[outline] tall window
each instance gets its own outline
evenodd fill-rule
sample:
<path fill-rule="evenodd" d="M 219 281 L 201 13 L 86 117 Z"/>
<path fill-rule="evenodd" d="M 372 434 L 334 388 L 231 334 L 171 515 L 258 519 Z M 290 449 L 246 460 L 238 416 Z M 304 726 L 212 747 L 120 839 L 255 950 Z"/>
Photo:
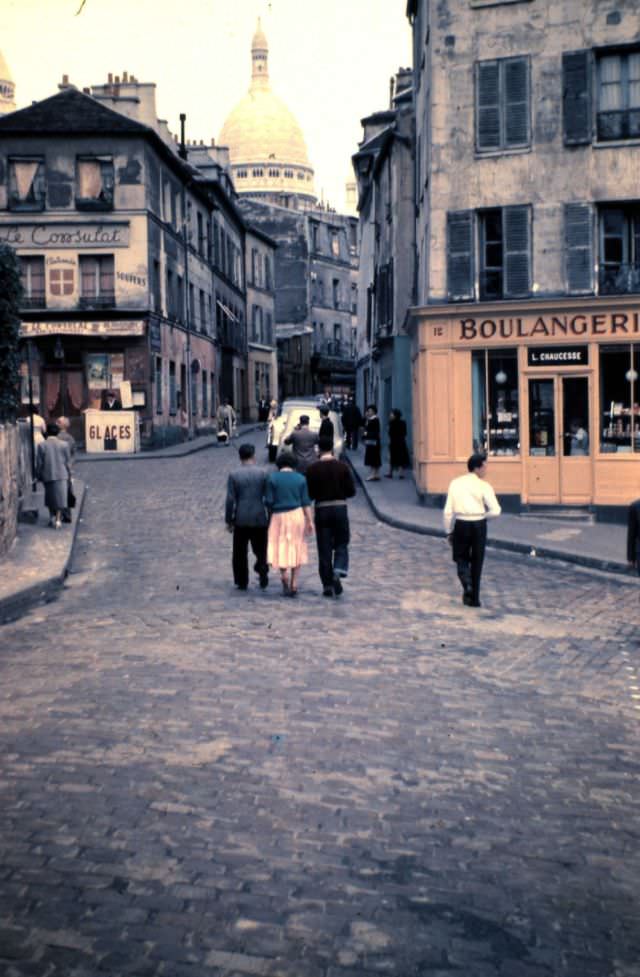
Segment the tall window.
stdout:
<path fill-rule="evenodd" d="M 162 413 L 163 409 L 163 398 L 162 375 L 162 358 L 156 355 L 155 360 L 155 389 L 156 413 Z"/>
<path fill-rule="evenodd" d="M 640 452 L 640 344 L 627 344 L 600 348 L 600 377 L 601 387 L 600 394 L 601 416 L 601 452 L 618 453 Z"/>
<path fill-rule="evenodd" d="M 635 51 L 607 54 L 599 57 L 597 66 L 598 94 L 597 130 L 599 139 L 605 141 L 640 137 L 640 49 Z"/>
<path fill-rule="evenodd" d="M 9 158 L 9 210 L 43 211 L 45 204 L 45 190 L 44 161 L 42 157 Z"/>
<path fill-rule="evenodd" d="M 177 398 L 176 375 L 176 365 L 174 361 L 169 361 L 169 411 L 171 415 L 175 415 L 177 412 Z"/>
<path fill-rule="evenodd" d="M 109 210 L 113 208 L 114 179 L 113 160 L 109 157 L 93 157 L 89 158 L 79 157 L 76 164 L 76 208 L 83 210 Z"/>
<path fill-rule="evenodd" d="M 477 273 L 479 298 L 488 300 L 528 296 L 531 285 L 531 211 L 528 205 L 483 210 L 476 212 L 470 211 L 450 212 L 447 216 L 447 272 L 449 301 L 473 300 L 476 294 L 476 275 Z M 476 223 L 479 243 L 478 266 L 476 272 Z"/>
<path fill-rule="evenodd" d="M 272 285 L 271 266 L 271 262 L 269 256 L 265 254 L 264 261 L 264 288 L 271 291 Z"/>
<path fill-rule="evenodd" d="M 115 304 L 114 276 L 114 255 L 94 256 L 81 255 L 79 259 L 81 290 L 81 304 L 87 307 L 108 307 Z"/>
<path fill-rule="evenodd" d="M 517 455 L 520 451 L 519 409 L 517 350 L 479 350 L 472 353 L 472 384 L 473 450 L 493 455 Z"/>
<path fill-rule="evenodd" d="M 600 278 L 599 285 L 601 294 L 621 294 L 640 291 L 640 202 L 625 206 L 608 206 L 599 208 L 600 252 Z"/>
<path fill-rule="evenodd" d="M 479 152 L 527 147 L 530 143 L 529 72 L 529 60 L 525 57 L 519 57 L 476 63 L 476 146 Z"/>
<path fill-rule="evenodd" d="M 270 312 L 266 312 L 265 343 L 268 345 L 273 345 L 273 328 L 272 315 Z"/>
<path fill-rule="evenodd" d="M 46 307 L 45 286 L 45 261 L 44 256 L 20 257 L 20 274 L 23 291 L 22 308 L 42 308 Z"/>
<path fill-rule="evenodd" d="M 207 416 L 209 412 L 208 405 L 208 376 L 207 371 L 202 371 L 202 414 L 203 418 Z"/>
<path fill-rule="evenodd" d="M 206 303 L 204 290 L 200 289 L 199 292 L 199 302 L 200 324 L 200 329 L 204 334 L 207 330 Z"/>
<path fill-rule="evenodd" d="M 340 299 L 340 283 L 339 279 L 332 279 L 332 292 L 333 306 L 335 309 L 339 309 Z"/>
<path fill-rule="evenodd" d="M 169 269 L 167 269 L 166 278 L 167 283 L 166 292 L 166 300 L 167 318 L 176 318 L 176 312 L 175 289 L 173 272 Z"/>

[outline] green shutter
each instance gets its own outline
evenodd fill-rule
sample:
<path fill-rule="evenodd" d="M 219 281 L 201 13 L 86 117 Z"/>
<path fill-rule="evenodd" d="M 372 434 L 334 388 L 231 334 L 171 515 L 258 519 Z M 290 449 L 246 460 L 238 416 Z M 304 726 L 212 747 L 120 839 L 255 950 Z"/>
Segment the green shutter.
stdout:
<path fill-rule="evenodd" d="M 527 204 L 523 206 L 512 206 L 503 208 L 504 271 L 504 298 L 529 296 L 531 285 L 531 246 L 530 223 L 530 208 Z"/>
<path fill-rule="evenodd" d="M 592 139 L 592 98 L 591 94 L 592 84 L 592 60 L 590 51 L 584 50 L 563 54 L 562 65 L 563 93 L 563 128 L 565 145 L 577 145 L 590 143 Z"/>
<path fill-rule="evenodd" d="M 593 269 L 594 265 L 593 250 L 593 214 L 591 205 L 586 203 L 575 203 L 565 205 L 564 213 L 565 227 L 565 248 L 567 291 L 572 294 L 587 294 L 593 292 Z"/>
<path fill-rule="evenodd" d="M 499 149 L 501 144 L 499 64 L 496 60 L 492 62 L 481 62 L 476 65 L 476 138 L 478 150 Z"/>
<path fill-rule="evenodd" d="M 504 118 L 504 143 L 506 148 L 526 146 L 530 143 L 529 79 L 529 62 L 526 57 L 506 60 L 503 64 Z"/>
<path fill-rule="evenodd" d="M 474 298 L 474 253 L 473 238 L 474 228 L 473 211 L 450 212 L 447 216 L 447 266 L 448 296 L 450 301 L 460 301 Z"/>

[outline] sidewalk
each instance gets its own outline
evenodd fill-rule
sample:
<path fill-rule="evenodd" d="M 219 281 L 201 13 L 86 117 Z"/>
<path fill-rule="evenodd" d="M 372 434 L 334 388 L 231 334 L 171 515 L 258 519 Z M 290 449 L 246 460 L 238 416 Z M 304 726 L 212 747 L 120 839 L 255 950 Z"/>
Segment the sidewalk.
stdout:
<path fill-rule="evenodd" d="M 595 569 L 627 575 L 630 582 L 640 582 L 635 571 L 630 570 L 626 562 L 626 526 L 607 523 L 597 523 L 590 525 L 572 520 L 503 514 L 498 519 L 489 521 L 488 546 L 534 556 L 564 561 Z M 445 538 L 441 509 L 420 504 L 412 474 L 407 471 L 404 480 L 381 478 L 380 482 L 365 482 L 368 471 L 363 464 L 364 452 L 360 449 L 346 455 L 373 510 L 379 520 L 402 530 Z"/>
<path fill-rule="evenodd" d="M 17 618 L 36 605 L 49 602 L 63 585 L 71 564 L 76 536 L 86 494 L 86 486 L 82 480 L 74 476 L 74 487 L 78 501 L 72 515 L 72 522 L 56 531 L 48 527 L 49 514 L 44 505 L 44 489 L 40 484 L 36 493 L 39 509 L 37 523 L 19 523 L 17 536 L 12 548 L 4 559 L 0 560 L 0 625 Z M 76 456 L 76 463 L 111 461 L 142 461 L 180 457 L 209 448 L 226 449 L 218 443 L 216 435 L 202 437 L 165 448 L 136 454 L 120 454 L 109 452 L 102 454 L 88 454 L 79 450 Z M 231 446 L 235 449 L 239 445 L 241 436 L 260 428 L 257 424 L 240 425 Z"/>

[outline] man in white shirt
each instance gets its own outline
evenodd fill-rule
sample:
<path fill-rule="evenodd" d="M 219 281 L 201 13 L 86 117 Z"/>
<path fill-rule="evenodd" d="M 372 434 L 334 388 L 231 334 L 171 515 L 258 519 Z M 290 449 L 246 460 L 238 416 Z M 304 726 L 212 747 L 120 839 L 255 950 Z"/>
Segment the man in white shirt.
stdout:
<path fill-rule="evenodd" d="M 486 519 L 500 515 L 501 509 L 493 489 L 486 479 L 487 465 L 486 456 L 474 453 L 467 461 L 468 474 L 453 479 L 450 484 L 444 511 L 444 527 L 452 547 L 453 557 L 463 589 L 463 604 L 474 607 L 480 607 L 479 590 L 487 533 Z"/>

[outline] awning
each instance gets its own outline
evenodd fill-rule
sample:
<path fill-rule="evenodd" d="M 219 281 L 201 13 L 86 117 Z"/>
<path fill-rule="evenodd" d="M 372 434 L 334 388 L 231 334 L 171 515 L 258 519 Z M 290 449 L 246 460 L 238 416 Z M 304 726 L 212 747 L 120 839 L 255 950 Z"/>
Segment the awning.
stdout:
<path fill-rule="evenodd" d="M 217 304 L 222 310 L 225 315 L 230 319 L 235 322 L 239 322 L 238 317 L 221 301 L 217 299 Z"/>

